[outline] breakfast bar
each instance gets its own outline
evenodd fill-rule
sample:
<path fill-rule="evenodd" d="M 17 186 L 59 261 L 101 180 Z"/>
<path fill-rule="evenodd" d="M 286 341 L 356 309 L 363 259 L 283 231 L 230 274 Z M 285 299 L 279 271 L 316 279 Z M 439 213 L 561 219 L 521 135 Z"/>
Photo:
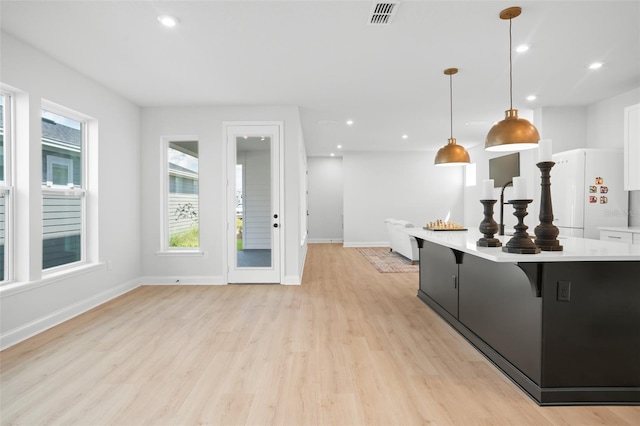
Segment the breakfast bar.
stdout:
<path fill-rule="evenodd" d="M 432 231 L 416 228 L 407 228 L 403 231 L 416 238 L 419 248 L 419 284 L 418 297 L 450 324 L 540 405 L 640 404 L 640 246 L 580 238 L 561 238 L 563 251 L 522 254 L 506 253 L 499 247 L 478 247 L 476 243 L 483 235 L 476 229 L 457 231 Z M 510 237 L 499 237 L 504 246 Z"/>

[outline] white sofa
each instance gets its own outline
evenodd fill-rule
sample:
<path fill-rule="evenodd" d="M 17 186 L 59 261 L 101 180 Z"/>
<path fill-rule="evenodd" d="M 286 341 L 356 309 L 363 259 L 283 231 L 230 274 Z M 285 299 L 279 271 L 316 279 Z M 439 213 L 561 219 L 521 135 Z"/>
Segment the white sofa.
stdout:
<path fill-rule="evenodd" d="M 398 253 L 409 259 L 414 265 L 419 259 L 419 253 L 416 239 L 400 229 L 405 228 L 413 228 L 414 226 L 411 222 L 390 218 L 385 220 L 386 225 L 389 237 L 390 250 Z"/>

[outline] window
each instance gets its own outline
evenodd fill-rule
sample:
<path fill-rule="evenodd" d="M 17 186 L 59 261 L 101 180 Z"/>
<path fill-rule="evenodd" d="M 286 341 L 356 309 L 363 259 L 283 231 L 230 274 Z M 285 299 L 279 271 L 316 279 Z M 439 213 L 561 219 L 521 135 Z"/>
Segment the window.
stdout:
<path fill-rule="evenodd" d="M 12 276 L 11 266 L 12 264 L 12 237 L 11 215 L 12 211 L 11 166 L 11 155 L 12 141 L 11 124 L 12 108 L 11 97 L 8 93 L 0 92 L 0 282 L 7 282 L 11 280 Z"/>
<path fill-rule="evenodd" d="M 42 202 L 43 212 L 43 250 L 42 269 L 49 270 L 86 260 L 85 241 L 86 207 L 85 202 L 86 198 L 85 167 L 84 155 L 86 143 L 86 132 L 84 119 L 67 112 L 59 113 L 54 106 L 50 105 L 51 109 L 42 109 L 42 174 L 43 196 Z"/>
<path fill-rule="evenodd" d="M 166 174 L 167 178 L 166 209 L 166 219 L 165 224 L 167 237 L 165 241 L 165 246 L 172 250 L 179 249 L 191 249 L 199 247 L 199 186 L 198 163 L 198 141 L 169 141 L 166 146 Z"/>

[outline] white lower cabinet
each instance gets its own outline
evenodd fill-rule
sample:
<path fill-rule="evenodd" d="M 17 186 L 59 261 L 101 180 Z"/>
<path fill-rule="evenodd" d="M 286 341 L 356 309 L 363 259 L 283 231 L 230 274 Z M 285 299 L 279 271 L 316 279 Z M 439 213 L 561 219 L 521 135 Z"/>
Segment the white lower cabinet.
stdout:
<path fill-rule="evenodd" d="M 604 230 L 600 230 L 600 240 L 608 241 L 625 243 L 629 244 L 633 243 L 633 234 L 630 232 L 616 231 Z M 640 244 L 640 236 L 638 240 Z"/>

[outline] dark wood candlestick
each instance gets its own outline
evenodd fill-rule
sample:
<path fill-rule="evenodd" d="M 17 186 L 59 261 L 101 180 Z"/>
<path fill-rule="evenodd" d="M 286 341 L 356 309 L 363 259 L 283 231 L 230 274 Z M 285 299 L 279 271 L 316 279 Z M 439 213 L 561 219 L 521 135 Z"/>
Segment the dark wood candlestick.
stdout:
<path fill-rule="evenodd" d="M 484 208 L 483 212 L 484 214 L 484 218 L 479 227 L 480 232 L 485 236 L 477 241 L 477 246 L 484 247 L 499 247 L 503 245 L 500 240 L 494 237 L 494 234 L 499 231 L 499 226 L 493 218 L 493 207 L 497 200 L 480 200 Z"/>
<path fill-rule="evenodd" d="M 528 199 L 524 200 L 509 200 L 510 204 L 514 205 L 514 216 L 516 216 L 519 222 L 514 226 L 515 231 L 513 236 L 501 250 L 505 252 L 521 254 L 533 254 L 540 253 L 541 249 L 536 246 L 526 231 L 528 228 L 524 223 L 524 218 L 527 214 L 527 205 L 531 203 L 532 199 Z"/>
<path fill-rule="evenodd" d="M 540 211 L 539 216 L 540 224 L 533 230 L 536 236 L 535 245 L 544 251 L 562 251 L 563 247 L 559 243 L 557 239 L 559 232 L 558 228 L 553 225 L 553 212 L 550 185 L 550 170 L 556 163 L 552 161 L 537 163 L 537 167 L 541 170 L 541 188 Z"/>

